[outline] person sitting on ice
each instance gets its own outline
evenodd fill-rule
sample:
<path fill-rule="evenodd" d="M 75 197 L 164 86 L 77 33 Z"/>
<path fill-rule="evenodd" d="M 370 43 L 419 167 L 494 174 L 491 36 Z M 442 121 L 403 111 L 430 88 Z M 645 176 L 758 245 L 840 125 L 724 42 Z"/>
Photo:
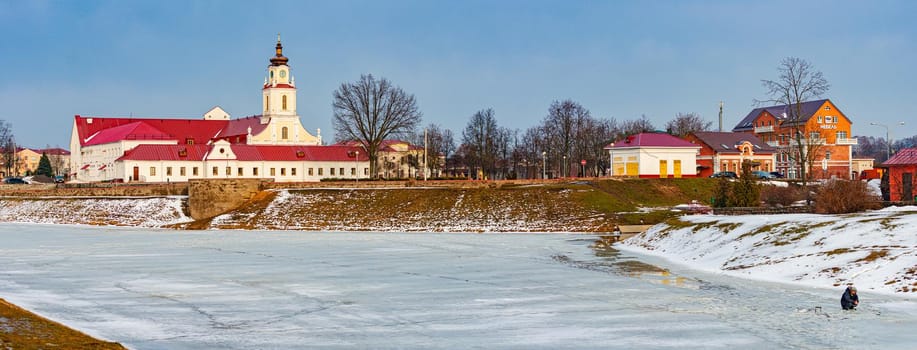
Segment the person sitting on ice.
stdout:
<path fill-rule="evenodd" d="M 857 291 L 856 287 L 851 285 L 847 287 L 842 296 L 841 301 L 841 305 L 844 310 L 853 310 L 858 304 L 858 298 Z"/>

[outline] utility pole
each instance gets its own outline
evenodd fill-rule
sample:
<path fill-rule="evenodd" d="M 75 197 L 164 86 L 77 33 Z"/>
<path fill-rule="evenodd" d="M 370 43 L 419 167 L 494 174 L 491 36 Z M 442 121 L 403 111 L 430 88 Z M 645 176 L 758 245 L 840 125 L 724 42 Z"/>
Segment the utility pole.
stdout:
<path fill-rule="evenodd" d="M 427 159 L 428 145 L 427 130 L 425 127 L 424 132 L 424 152 L 423 167 L 424 181 L 427 181 Z"/>

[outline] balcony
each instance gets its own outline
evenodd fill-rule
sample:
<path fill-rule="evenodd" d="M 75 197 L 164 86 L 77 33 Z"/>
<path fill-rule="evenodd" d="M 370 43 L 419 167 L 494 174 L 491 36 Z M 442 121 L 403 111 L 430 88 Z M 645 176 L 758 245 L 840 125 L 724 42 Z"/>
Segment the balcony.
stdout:
<path fill-rule="evenodd" d="M 798 144 L 796 139 L 790 139 L 789 144 L 793 146 L 797 146 L 801 143 L 803 145 L 822 145 L 826 144 L 826 139 L 822 138 L 804 138 L 800 139 Z"/>
<path fill-rule="evenodd" d="M 854 138 L 839 138 L 835 141 L 837 145 L 856 145 L 858 144 L 858 140 Z"/>
<path fill-rule="evenodd" d="M 768 125 L 770 126 L 763 126 L 755 127 L 754 129 L 754 133 L 758 134 L 759 133 L 774 132 L 774 126 L 772 125 Z"/>

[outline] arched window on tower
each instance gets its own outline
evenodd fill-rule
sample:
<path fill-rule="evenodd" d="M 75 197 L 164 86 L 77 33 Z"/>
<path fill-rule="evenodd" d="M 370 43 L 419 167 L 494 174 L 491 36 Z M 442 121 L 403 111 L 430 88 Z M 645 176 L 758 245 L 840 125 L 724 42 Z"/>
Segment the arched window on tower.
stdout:
<path fill-rule="evenodd" d="M 287 97 L 286 95 L 282 95 L 282 110 L 286 111 L 287 109 Z"/>
<path fill-rule="evenodd" d="M 286 140 L 287 138 L 288 140 L 288 128 L 286 127 L 282 127 L 281 134 L 282 139 Z"/>
<path fill-rule="evenodd" d="M 269 96 L 265 96 L 265 105 L 264 109 L 265 111 L 269 111 L 270 102 L 270 98 Z"/>

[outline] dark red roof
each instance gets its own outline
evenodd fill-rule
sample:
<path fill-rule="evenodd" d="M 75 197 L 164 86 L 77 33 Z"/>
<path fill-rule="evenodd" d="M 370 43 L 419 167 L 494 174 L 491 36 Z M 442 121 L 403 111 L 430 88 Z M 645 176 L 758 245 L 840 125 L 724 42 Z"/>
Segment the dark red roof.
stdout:
<path fill-rule="evenodd" d="M 250 126 L 252 135 L 256 135 L 262 132 L 267 126 L 267 124 L 261 124 L 261 116 L 251 116 L 248 117 L 230 120 L 223 130 L 222 130 L 217 138 L 226 138 L 236 136 L 244 136 L 248 134 L 248 129 Z"/>
<path fill-rule="evenodd" d="M 141 136 L 145 132 L 159 131 L 158 137 L 167 137 L 175 140 L 179 143 L 187 143 L 186 140 L 192 139 L 195 144 L 205 144 L 218 135 L 221 130 L 230 122 L 225 120 L 179 119 L 118 118 L 96 117 L 84 117 L 75 115 L 75 127 L 82 146 L 89 144 L 98 144 L 103 142 L 90 142 L 95 134 L 105 130 L 136 123 L 141 123 L 146 125 L 140 130 L 123 133 L 127 135 L 132 133 L 136 136 Z M 113 132 L 101 140 L 111 140 L 107 142 L 120 141 L 114 138 L 117 133 Z"/>
<path fill-rule="evenodd" d="M 778 105 L 767 107 L 757 108 L 753 110 L 734 127 L 733 131 L 751 130 L 754 126 L 754 122 L 762 112 L 766 111 L 775 117 L 782 123 L 787 121 L 786 115 L 790 114 L 789 109 L 791 105 Z M 829 99 L 823 99 L 821 100 L 802 102 L 801 107 L 802 114 L 800 117 L 800 122 L 805 123 L 817 112 L 819 108 L 826 103 Z"/>
<path fill-rule="evenodd" d="M 687 141 L 665 133 L 641 133 L 639 134 L 629 136 L 621 140 L 617 140 L 605 147 L 605 149 L 620 148 L 645 147 L 700 147 Z"/>
<path fill-rule="evenodd" d="M 118 161 L 129 160 L 157 161 L 161 160 L 178 161 L 184 160 L 189 161 L 202 161 L 207 153 L 210 149 L 209 145 L 200 144 L 190 145 L 164 145 L 144 144 L 136 147 L 125 153 Z"/>
<path fill-rule="evenodd" d="M 695 132 L 694 135 L 697 139 L 705 144 L 718 153 L 741 153 L 735 146 L 746 141 L 750 142 L 754 147 L 754 153 L 772 154 L 776 152 L 776 149 L 762 141 L 754 135 L 749 133 L 725 132 Z"/>
<path fill-rule="evenodd" d="M 917 148 L 905 148 L 907 149 L 902 149 L 889 159 L 886 162 L 882 163 L 882 166 L 895 165 L 917 165 Z"/>

